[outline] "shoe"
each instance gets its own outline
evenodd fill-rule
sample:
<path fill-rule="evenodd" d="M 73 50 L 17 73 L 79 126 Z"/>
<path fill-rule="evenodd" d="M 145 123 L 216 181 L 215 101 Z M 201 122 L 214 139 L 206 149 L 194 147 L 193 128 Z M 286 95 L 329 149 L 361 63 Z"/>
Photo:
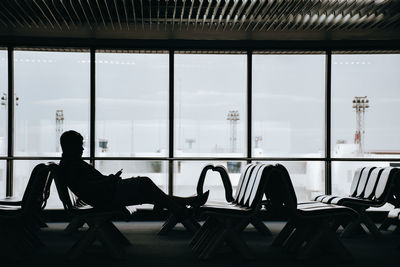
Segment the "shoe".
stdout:
<path fill-rule="evenodd" d="M 203 205 L 207 202 L 209 195 L 209 190 L 206 191 L 206 192 L 202 194 L 197 196 L 191 204 L 190 202 L 189 206 L 193 207 L 191 208 L 197 208 Z"/>

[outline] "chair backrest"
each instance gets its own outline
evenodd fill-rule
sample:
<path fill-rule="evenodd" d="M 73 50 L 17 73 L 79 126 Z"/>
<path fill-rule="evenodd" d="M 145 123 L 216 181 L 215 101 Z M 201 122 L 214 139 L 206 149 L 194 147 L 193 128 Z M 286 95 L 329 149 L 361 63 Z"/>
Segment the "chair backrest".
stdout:
<path fill-rule="evenodd" d="M 365 168 L 361 174 L 360 180 L 358 184 L 356 193 L 356 197 L 362 197 L 368 181 L 370 174 L 375 167 L 365 167 Z"/>
<path fill-rule="evenodd" d="M 250 177 L 256 165 L 257 164 L 253 163 L 247 165 L 243 171 L 240 176 L 236 190 L 236 192 L 234 198 L 234 202 L 236 203 L 240 203 L 240 201 L 243 197 L 244 196 L 244 192 Z"/>
<path fill-rule="evenodd" d="M 269 176 L 266 186 L 265 193 L 267 200 L 268 205 L 267 209 L 270 209 L 271 213 L 276 213 L 280 214 L 285 213 L 285 215 L 289 217 L 296 216 L 297 212 L 297 200 L 296 193 L 293 186 L 288 170 L 281 164 L 276 164 L 274 169 Z"/>
<path fill-rule="evenodd" d="M 72 197 L 71 194 L 72 193 L 68 188 L 65 182 L 60 174 L 60 167 L 59 165 L 54 163 L 51 166 L 53 173 L 54 180 L 58 194 L 59 198 L 61 201 L 65 210 L 71 210 L 76 203 L 75 202 L 75 198 Z"/>
<path fill-rule="evenodd" d="M 41 163 L 36 165 L 32 171 L 27 187 L 25 190 L 24 195 L 22 201 L 22 210 L 29 213 L 32 212 L 36 212 L 43 209 L 46 205 L 48 198 L 50 194 L 50 189 L 53 178 L 51 174 L 51 170 L 49 164 Z"/>
<path fill-rule="evenodd" d="M 270 209 L 271 212 L 285 213 L 289 217 L 297 215 L 297 199 L 296 195 L 289 173 L 285 167 L 280 164 L 276 164 L 269 176 L 266 183 L 265 194 L 267 201 L 268 205 L 267 209 Z"/>
<path fill-rule="evenodd" d="M 364 167 L 362 168 L 358 168 L 355 172 L 353 178 L 352 185 L 351 183 L 349 195 L 350 196 L 354 197 L 355 196 L 357 191 L 357 187 L 359 183 L 362 171 L 366 168 Z"/>
<path fill-rule="evenodd" d="M 240 205 L 244 205 L 245 203 L 245 195 L 247 190 L 249 190 L 248 188 L 254 181 L 258 171 L 262 166 L 262 164 L 253 164 L 253 165 L 249 167 L 248 171 L 245 174 L 243 178 L 238 182 L 242 181 L 238 185 L 238 189 L 240 190 L 238 196 L 235 200 L 235 204 L 236 203 Z"/>
<path fill-rule="evenodd" d="M 381 173 L 379 180 L 376 186 L 374 198 L 374 200 L 381 201 L 385 202 L 388 197 L 390 190 L 391 189 L 394 177 L 398 175 L 399 171 L 399 169 L 394 167 L 385 167 Z"/>
<path fill-rule="evenodd" d="M 251 178 L 252 184 L 248 184 L 248 189 L 245 194 L 245 196 L 244 203 L 246 207 L 251 207 L 249 208 L 255 209 L 261 202 L 265 191 L 266 183 L 268 180 L 270 174 L 274 166 L 270 164 L 269 165 L 265 164 L 260 164 L 262 165 L 257 171 L 254 176 L 256 178 L 252 179 Z"/>
<path fill-rule="evenodd" d="M 233 197 L 233 193 L 232 186 L 228 173 L 227 169 L 224 166 L 220 165 L 215 166 L 211 164 L 204 166 L 203 168 L 199 178 L 198 181 L 196 190 L 198 195 L 204 194 L 203 193 L 203 189 L 206 176 L 206 175 L 209 170 L 216 171 L 219 173 L 222 180 L 225 191 L 225 198 L 227 202 L 231 202 L 234 200 Z"/>
<path fill-rule="evenodd" d="M 363 198 L 370 199 L 372 199 L 374 196 L 374 192 L 377 184 L 379 180 L 381 174 L 383 170 L 383 168 L 378 167 L 374 169 L 373 169 L 369 177 L 365 190 L 363 194 Z"/>

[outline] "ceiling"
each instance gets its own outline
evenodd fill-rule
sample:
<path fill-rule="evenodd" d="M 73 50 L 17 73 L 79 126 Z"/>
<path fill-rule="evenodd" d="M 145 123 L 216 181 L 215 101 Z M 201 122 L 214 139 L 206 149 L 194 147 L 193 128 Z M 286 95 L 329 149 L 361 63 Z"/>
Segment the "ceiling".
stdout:
<path fill-rule="evenodd" d="M 395 40 L 400 39 L 400 0 L 207 0 L 0 0 L 0 37 L 4 38 L 30 37 L 41 38 L 46 37 L 110 39 L 157 39 L 166 40 L 175 39 L 198 40 Z"/>

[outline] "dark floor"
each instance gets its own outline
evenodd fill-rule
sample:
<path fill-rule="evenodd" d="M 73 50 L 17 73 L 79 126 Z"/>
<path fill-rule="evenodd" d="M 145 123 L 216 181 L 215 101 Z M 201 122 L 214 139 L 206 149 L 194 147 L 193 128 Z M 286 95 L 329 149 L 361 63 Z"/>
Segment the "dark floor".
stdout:
<path fill-rule="evenodd" d="M 342 240 L 354 257 L 353 262 L 341 262 L 333 255 L 323 254 L 310 261 L 298 261 L 278 248 L 273 248 L 271 244 L 273 237 L 261 236 L 257 231 L 250 227 L 243 232 L 243 236 L 255 255 L 255 260 L 245 260 L 238 254 L 225 247 L 220 250 L 215 257 L 209 260 L 199 260 L 188 245 L 192 235 L 181 226 L 177 226 L 168 236 L 158 236 L 157 233 L 163 223 L 151 221 L 147 222 L 140 222 L 115 222 L 116 226 L 123 232 L 132 243 L 127 249 L 127 260 L 119 261 L 111 260 L 109 256 L 101 246 L 95 243 L 79 261 L 69 262 L 65 260 L 65 253 L 77 238 L 77 234 L 72 235 L 62 232 L 67 223 L 49 223 L 47 228 L 43 228 L 38 234 L 46 246 L 35 250 L 33 254 L 17 262 L 1 262 L 0 266 L 50 266 L 54 267 L 73 266 L 186 266 L 266 266 L 270 267 L 279 266 L 361 266 L 365 267 L 370 266 L 400 266 L 400 250 L 398 246 L 400 239 L 400 235 L 396 235 L 389 231 L 383 232 L 383 237 L 377 240 L 368 235 L 359 236 Z M 285 224 L 280 222 L 265 222 L 275 236 Z"/>

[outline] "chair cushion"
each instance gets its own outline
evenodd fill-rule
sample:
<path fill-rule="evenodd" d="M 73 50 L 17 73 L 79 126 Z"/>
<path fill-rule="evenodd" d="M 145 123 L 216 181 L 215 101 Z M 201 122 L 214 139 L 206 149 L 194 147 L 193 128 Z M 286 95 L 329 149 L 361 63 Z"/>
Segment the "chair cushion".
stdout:
<path fill-rule="evenodd" d="M 303 217 L 328 217 L 342 215 L 348 215 L 353 217 L 357 217 L 358 216 L 356 212 L 352 209 L 344 206 L 335 205 L 322 203 L 317 203 L 319 204 L 305 206 L 299 205 L 297 209 L 298 215 L 302 216 Z"/>
<path fill-rule="evenodd" d="M 208 213 L 218 214 L 224 216 L 231 216 L 246 217 L 252 215 L 250 214 L 254 214 L 255 210 L 251 208 L 247 207 L 243 207 L 235 204 L 229 203 L 222 203 L 218 204 L 214 205 L 210 205 L 206 204 L 200 207 L 202 214 L 210 214 Z"/>
<path fill-rule="evenodd" d="M 347 205 L 352 206 L 352 205 L 363 206 L 380 206 L 381 204 L 376 201 L 364 198 L 350 197 L 340 197 L 333 199 L 331 202 L 331 204 L 343 205 Z"/>

